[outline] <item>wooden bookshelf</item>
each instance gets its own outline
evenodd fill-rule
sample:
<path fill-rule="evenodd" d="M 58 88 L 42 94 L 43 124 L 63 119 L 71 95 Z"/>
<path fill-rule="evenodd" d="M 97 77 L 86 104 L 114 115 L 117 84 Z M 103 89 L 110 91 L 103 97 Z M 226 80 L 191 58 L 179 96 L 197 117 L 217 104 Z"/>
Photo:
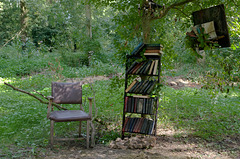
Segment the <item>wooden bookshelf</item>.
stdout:
<path fill-rule="evenodd" d="M 122 140 L 128 134 L 135 133 L 147 135 L 156 135 L 157 121 L 157 113 L 159 105 L 159 99 L 156 95 L 152 95 L 152 91 L 154 90 L 156 84 L 161 82 L 160 81 L 161 64 L 162 46 L 159 44 L 146 44 L 140 43 L 131 53 L 130 55 L 127 55 L 126 68 L 125 82 L 124 103 L 123 111 L 122 132 Z"/>

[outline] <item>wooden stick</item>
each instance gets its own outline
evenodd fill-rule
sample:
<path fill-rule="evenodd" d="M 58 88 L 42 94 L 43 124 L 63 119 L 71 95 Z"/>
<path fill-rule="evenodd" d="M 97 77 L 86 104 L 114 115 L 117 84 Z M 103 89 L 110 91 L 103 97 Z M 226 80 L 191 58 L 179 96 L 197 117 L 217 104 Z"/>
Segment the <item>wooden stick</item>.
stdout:
<path fill-rule="evenodd" d="M 33 97 L 38 100 L 42 103 L 44 104 L 48 104 L 48 102 L 46 102 L 41 99 L 33 94 L 28 92 L 15 87 L 5 82 L 4 83 L 4 84 L 10 87 L 14 90 L 27 94 Z M 63 110 L 67 110 L 67 109 L 55 103 L 53 103 L 51 104 L 60 110 L 63 109 Z"/>
<path fill-rule="evenodd" d="M 35 90 L 33 90 L 34 92 L 40 95 L 46 99 L 48 100 L 48 98 L 39 92 Z"/>

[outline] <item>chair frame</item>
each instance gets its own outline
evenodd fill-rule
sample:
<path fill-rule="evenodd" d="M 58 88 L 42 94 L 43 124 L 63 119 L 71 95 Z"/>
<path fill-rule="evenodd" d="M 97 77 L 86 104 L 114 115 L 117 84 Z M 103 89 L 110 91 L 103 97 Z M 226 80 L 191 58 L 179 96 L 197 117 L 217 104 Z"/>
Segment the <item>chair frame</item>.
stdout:
<path fill-rule="evenodd" d="M 80 140 L 84 139 L 82 135 L 81 136 L 81 131 L 82 121 L 86 121 L 87 122 L 86 139 L 86 145 L 87 149 L 89 148 L 89 144 L 90 128 L 90 123 L 92 128 L 91 137 L 91 145 L 93 148 L 94 144 L 94 136 L 92 120 L 92 102 L 93 98 L 92 97 L 88 97 L 89 103 L 89 113 L 90 119 L 71 120 L 69 121 L 56 121 L 49 118 L 49 117 L 54 111 L 53 101 L 54 97 L 52 96 L 48 96 L 49 104 L 48 102 L 48 107 L 47 118 L 50 119 L 50 144 L 51 148 L 53 148 L 54 142 L 54 140 L 60 141 L 75 140 Z M 54 123 L 57 122 L 71 122 L 74 121 L 79 121 L 79 137 L 77 138 L 55 138 L 54 135 Z M 84 111 L 82 104 L 81 102 L 80 105 L 80 110 Z M 66 104 L 74 104 L 72 103 L 63 103 Z M 67 83 L 70 84 L 72 83 Z M 62 103 L 57 103 L 60 104 Z M 62 110 L 65 111 L 67 110 Z"/>

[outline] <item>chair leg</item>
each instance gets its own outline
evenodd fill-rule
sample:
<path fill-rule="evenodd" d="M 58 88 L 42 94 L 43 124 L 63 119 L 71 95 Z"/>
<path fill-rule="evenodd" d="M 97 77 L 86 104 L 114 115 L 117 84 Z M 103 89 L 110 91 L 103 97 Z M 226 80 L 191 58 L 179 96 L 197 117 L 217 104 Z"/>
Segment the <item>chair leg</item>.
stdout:
<path fill-rule="evenodd" d="M 87 120 L 87 131 L 86 135 L 87 145 L 87 150 L 89 147 L 89 131 L 90 127 L 89 129 L 90 122 L 91 121 Z"/>
<path fill-rule="evenodd" d="M 50 122 L 50 144 L 51 148 L 53 148 L 54 138 L 54 122 L 52 119 Z"/>
<path fill-rule="evenodd" d="M 83 136 L 81 134 L 81 129 L 82 123 L 81 125 L 82 122 L 80 120 L 79 127 L 79 137 Z"/>
<path fill-rule="evenodd" d="M 91 123 L 92 130 L 91 133 L 91 146 L 92 148 L 95 144 L 95 128 L 92 122 Z"/>

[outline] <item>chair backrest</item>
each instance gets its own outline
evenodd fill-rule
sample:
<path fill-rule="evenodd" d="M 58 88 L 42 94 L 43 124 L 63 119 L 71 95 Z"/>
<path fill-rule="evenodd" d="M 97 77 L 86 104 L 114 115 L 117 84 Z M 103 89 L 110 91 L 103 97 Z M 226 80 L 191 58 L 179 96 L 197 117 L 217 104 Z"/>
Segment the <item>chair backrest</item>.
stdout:
<path fill-rule="evenodd" d="M 73 83 L 68 83 L 52 82 L 52 90 L 53 102 L 59 104 L 82 104 L 82 84 L 81 82 Z"/>

